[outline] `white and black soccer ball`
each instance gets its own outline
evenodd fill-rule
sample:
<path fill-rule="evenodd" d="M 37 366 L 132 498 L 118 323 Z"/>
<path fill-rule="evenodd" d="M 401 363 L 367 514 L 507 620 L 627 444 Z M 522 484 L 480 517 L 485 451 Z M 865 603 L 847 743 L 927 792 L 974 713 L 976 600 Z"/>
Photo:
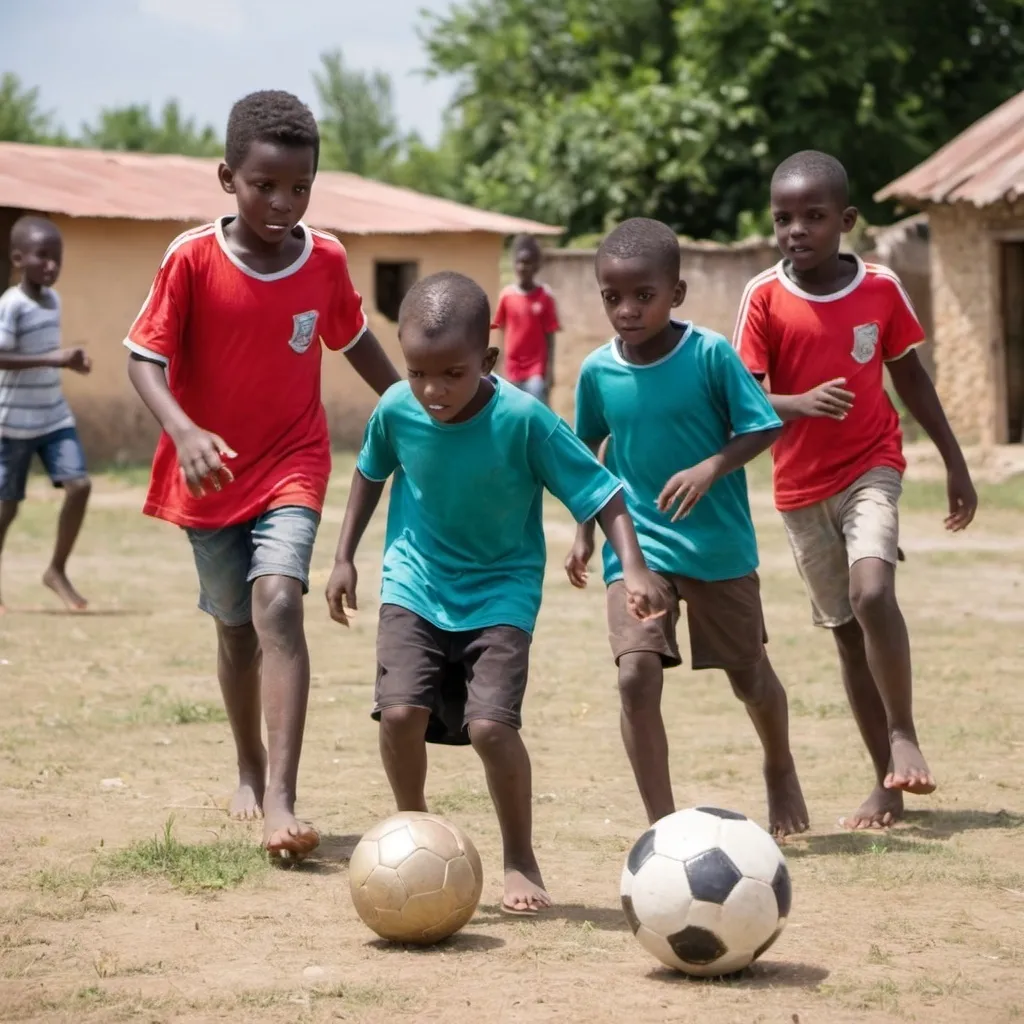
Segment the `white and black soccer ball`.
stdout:
<path fill-rule="evenodd" d="M 747 967 L 773 944 L 784 929 L 791 907 L 791 882 L 785 859 L 773 839 L 761 827 L 738 812 L 709 807 L 681 810 L 658 821 L 638 839 L 629 854 L 621 878 L 621 901 L 628 923 L 641 945 L 665 965 L 692 975 L 710 977 L 726 975 Z"/>

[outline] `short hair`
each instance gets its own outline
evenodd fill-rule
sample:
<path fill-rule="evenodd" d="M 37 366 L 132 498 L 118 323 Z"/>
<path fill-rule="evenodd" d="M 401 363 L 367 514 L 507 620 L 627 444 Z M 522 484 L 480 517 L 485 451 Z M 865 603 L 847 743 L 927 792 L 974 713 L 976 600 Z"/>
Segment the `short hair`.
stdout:
<path fill-rule="evenodd" d="M 679 240 L 675 233 L 668 225 L 650 218 L 631 218 L 618 225 L 603 239 L 598 248 L 595 262 L 599 264 L 604 258 L 627 260 L 641 258 L 651 261 L 668 276 L 673 276 L 678 279 L 681 263 Z"/>
<path fill-rule="evenodd" d="M 514 258 L 523 255 L 540 259 L 541 255 L 541 247 L 534 236 L 527 234 L 520 234 L 513 239 L 511 250 Z"/>
<path fill-rule="evenodd" d="M 45 217 L 37 215 L 24 215 L 15 221 L 11 229 L 9 241 L 11 250 L 20 249 L 28 244 L 34 236 L 51 237 L 62 240 L 61 232 L 54 222 Z"/>
<path fill-rule="evenodd" d="M 254 142 L 270 142 L 296 148 L 310 147 L 314 154 L 314 170 L 318 166 L 320 139 L 317 123 L 310 109 L 293 94 L 279 90 L 264 90 L 249 94 L 236 102 L 230 112 L 225 137 L 225 162 L 234 170 L 243 162 Z"/>
<path fill-rule="evenodd" d="M 414 284 L 405 297 L 399 310 L 398 327 L 400 337 L 405 327 L 413 324 L 430 341 L 457 332 L 480 342 L 481 347 L 486 347 L 489 341 L 491 317 L 490 305 L 486 293 L 477 283 L 465 275 L 451 271 L 443 271 L 426 277 Z"/>
<path fill-rule="evenodd" d="M 850 193 L 848 175 L 842 163 L 834 157 L 821 151 L 805 150 L 792 155 L 780 163 L 773 174 L 771 182 L 773 188 L 779 181 L 801 179 L 824 185 L 828 191 L 844 208 L 849 205 Z"/>

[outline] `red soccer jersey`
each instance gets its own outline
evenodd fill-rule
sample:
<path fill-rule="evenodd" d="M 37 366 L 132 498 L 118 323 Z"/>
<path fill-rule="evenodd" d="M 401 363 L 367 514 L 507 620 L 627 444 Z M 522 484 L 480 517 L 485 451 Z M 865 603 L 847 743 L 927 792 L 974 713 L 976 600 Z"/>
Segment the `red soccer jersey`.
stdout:
<path fill-rule="evenodd" d="M 884 388 L 883 363 L 899 359 L 924 341 L 924 331 L 896 274 L 887 267 L 864 263 L 856 257 L 857 271 L 851 284 L 832 295 L 816 296 L 801 290 L 786 274 L 781 263 L 752 279 L 744 292 L 733 343 L 752 374 L 767 376 L 772 392 L 788 395 L 802 394 L 835 378 L 846 378 L 845 388 L 854 394 L 853 406 L 845 420 L 803 418 L 788 422 L 773 449 L 775 502 L 778 510 L 787 511 L 812 505 L 839 494 L 865 472 L 876 467 L 891 467 L 902 473 L 905 467 L 899 418 Z"/>
<path fill-rule="evenodd" d="M 276 506 L 299 505 L 321 512 L 331 465 L 328 429 L 321 399 L 321 341 L 332 350 L 344 351 L 356 343 L 367 327 L 360 297 L 349 276 L 345 249 L 335 237 L 300 225 L 306 239 L 302 253 L 291 266 L 274 274 L 258 274 L 231 253 L 222 231 L 227 218 L 181 234 L 166 251 L 150 292 L 124 343 L 130 350 L 166 365 L 170 390 L 187 415 L 201 428 L 220 435 L 238 456 L 228 462 L 235 481 L 198 499 L 190 494 L 180 471 L 174 445 L 165 433 L 159 438 L 144 512 L 184 527 L 219 528 L 247 521 Z"/>
<path fill-rule="evenodd" d="M 516 285 L 511 285 L 502 290 L 491 327 L 504 329 L 505 357 L 505 377 L 512 382 L 520 382 L 536 376 L 546 376 L 548 368 L 548 353 L 547 336 L 560 330 L 554 296 L 546 286 L 538 285 L 529 292 L 525 292 Z"/>

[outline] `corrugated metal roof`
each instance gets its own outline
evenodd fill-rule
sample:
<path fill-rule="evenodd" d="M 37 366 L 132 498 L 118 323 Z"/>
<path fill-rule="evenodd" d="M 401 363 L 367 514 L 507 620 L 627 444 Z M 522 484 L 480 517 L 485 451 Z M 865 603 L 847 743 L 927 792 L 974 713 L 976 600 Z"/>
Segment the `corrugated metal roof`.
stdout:
<path fill-rule="evenodd" d="M 0 143 L 0 206 L 85 217 L 207 222 L 224 213 L 231 201 L 221 190 L 215 173 L 219 161 L 173 155 L 157 155 Z M 559 235 L 559 228 L 490 212 L 344 173 L 324 171 L 318 174 L 306 220 L 313 226 L 348 234 L 411 234 L 481 232 L 504 235 L 527 232 L 539 235 Z"/>
<path fill-rule="evenodd" d="M 879 201 L 895 199 L 914 204 L 965 202 L 981 207 L 1005 200 L 1012 201 L 1024 194 L 1024 93 L 1023 91 L 971 126 L 914 169 L 881 189 L 874 198 Z"/>

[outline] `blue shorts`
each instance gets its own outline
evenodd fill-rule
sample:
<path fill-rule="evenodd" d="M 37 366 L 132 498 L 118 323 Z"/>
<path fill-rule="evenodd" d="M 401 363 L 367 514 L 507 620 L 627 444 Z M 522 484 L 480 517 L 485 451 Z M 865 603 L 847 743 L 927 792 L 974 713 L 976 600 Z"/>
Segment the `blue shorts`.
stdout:
<path fill-rule="evenodd" d="M 220 529 L 185 529 L 192 547 L 200 585 L 199 608 L 227 626 L 240 626 L 251 622 L 251 590 L 253 581 L 259 577 L 277 575 L 300 580 L 304 594 L 308 592 L 310 562 L 321 516 L 311 509 L 299 506 L 286 506 L 272 509 L 252 520 Z"/>
<path fill-rule="evenodd" d="M 546 378 L 540 375 L 536 375 L 523 380 L 514 382 L 515 387 L 529 394 L 545 404 L 548 404 L 549 398 L 549 390 Z"/>
<path fill-rule="evenodd" d="M 27 479 L 33 455 L 38 454 L 54 487 L 61 487 L 68 482 L 85 478 L 87 474 L 85 455 L 76 428 L 72 426 L 35 438 L 0 438 L 0 501 L 11 502 L 20 502 L 25 499 Z"/>

